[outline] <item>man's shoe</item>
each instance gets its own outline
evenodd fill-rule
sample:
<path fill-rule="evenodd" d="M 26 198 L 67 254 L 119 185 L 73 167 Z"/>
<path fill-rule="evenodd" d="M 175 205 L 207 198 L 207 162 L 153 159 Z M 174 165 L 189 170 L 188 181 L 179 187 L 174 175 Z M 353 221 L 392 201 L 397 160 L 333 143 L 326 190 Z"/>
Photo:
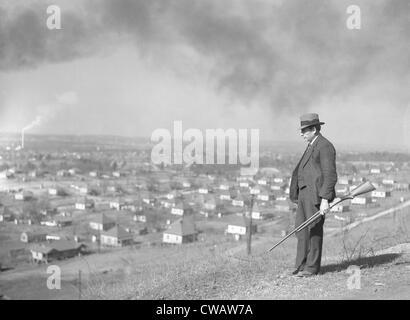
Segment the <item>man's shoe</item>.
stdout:
<path fill-rule="evenodd" d="M 292 275 L 296 275 L 300 272 L 299 269 L 294 269 L 296 270 L 292 271 L 291 275 L 292 273 Z"/>
<path fill-rule="evenodd" d="M 304 264 L 301 265 L 299 265 L 294 271 L 293 270 L 291 274 L 294 276 L 298 276 L 298 273 L 299 275 L 302 271 L 304 267 Z"/>
<path fill-rule="evenodd" d="M 299 277 L 311 277 L 317 274 L 310 272 L 306 270 L 305 270 L 300 272 L 296 275 Z"/>

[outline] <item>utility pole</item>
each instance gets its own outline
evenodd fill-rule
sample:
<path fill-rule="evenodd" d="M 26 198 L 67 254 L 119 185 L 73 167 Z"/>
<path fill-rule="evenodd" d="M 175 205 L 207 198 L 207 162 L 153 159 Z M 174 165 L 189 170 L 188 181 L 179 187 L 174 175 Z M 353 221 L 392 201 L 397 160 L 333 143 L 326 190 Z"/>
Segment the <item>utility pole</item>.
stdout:
<path fill-rule="evenodd" d="M 98 237 L 97 241 L 98 245 L 98 252 L 100 255 L 101 251 L 101 230 L 102 229 L 98 228 Z M 102 217 L 102 228 L 104 228 L 104 220 Z"/>
<path fill-rule="evenodd" d="M 81 270 L 79 270 L 78 280 L 79 296 L 79 300 L 81 300 Z"/>
<path fill-rule="evenodd" d="M 251 250 L 252 232 L 252 218 L 254 199 L 254 195 L 253 193 L 251 197 L 250 210 L 250 214 L 248 227 L 248 231 L 247 248 L 247 255 L 251 255 Z"/>

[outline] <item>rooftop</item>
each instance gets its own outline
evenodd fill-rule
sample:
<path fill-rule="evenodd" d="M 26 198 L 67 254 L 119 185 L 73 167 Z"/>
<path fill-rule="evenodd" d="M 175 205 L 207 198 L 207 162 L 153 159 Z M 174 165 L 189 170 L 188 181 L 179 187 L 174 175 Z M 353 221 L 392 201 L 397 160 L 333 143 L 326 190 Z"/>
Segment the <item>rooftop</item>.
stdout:
<path fill-rule="evenodd" d="M 109 236 L 114 237 L 120 240 L 123 239 L 128 239 L 133 237 L 133 235 L 125 230 L 124 228 L 118 225 L 114 226 L 114 227 L 107 231 L 103 231 L 102 234 L 105 235 Z"/>
<path fill-rule="evenodd" d="M 197 233 L 194 222 L 192 218 L 192 216 L 188 216 L 181 218 L 172 223 L 169 228 L 165 233 L 170 234 L 172 234 L 182 236 L 190 235 L 195 234 Z"/>

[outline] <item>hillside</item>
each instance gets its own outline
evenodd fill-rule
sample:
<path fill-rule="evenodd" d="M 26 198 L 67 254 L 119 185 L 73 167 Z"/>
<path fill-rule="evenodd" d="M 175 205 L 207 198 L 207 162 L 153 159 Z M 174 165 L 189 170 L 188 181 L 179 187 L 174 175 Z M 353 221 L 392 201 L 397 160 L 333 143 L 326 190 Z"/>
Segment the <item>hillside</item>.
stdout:
<path fill-rule="evenodd" d="M 224 241 L 217 238 L 212 242 L 201 242 L 178 246 L 164 246 L 135 249 L 125 248 L 117 251 L 77 258 L 59 263 L 62 270 L 62 289 L 58 292 L 48 290 L 45 286 L 47 276 L 44 265 L 34 269 L 19 269 L 2 272 L 0 276 L 0 288 L 2 293 L 14 299 L 78 299 L 78 270 L 82 269 L 81 299 L 88 299 L 410 299 L 410 245 L 396 245 L 410 242 L 410 216 L 406 210 L 392 215 L 387 215 L 334 236 L 326 236 L 324 243 L 321 275 L 306 279 L 295 278 L 289 275 L 293 268 L 296 239 L 292 237 L 268 255 L 265 251 L 272 246 L 279 238 L 257 235 L 253 237 L 252 256 L 246 256 L 246 242 Z M 347 269 L 351 264 L 361 267 L 361 290 L 348 290 L 347 285 L 348 274 Z M 20 290 L 25 287 L 29 290 Z"/>
<path fill-rule="evenodd" d="M 107 280 L 101 279 L 100 285 L 92 287 L 89 298 L 168 299 L 338 299 L 374 299 L 406 299 L 410 298 L 410 245 L 398 247 L 389 251 L 379 251 L 401 243 L 410 242 L 410 216 L 404 212 L 395 216 L 387 216 L 360 226 L 340 235 L 325 238 L 323 257 L 323 266 L 321 275 L 308 279 L 291 278 L 288 273 L 292 270 L 296 240 L 292 238 L 269 254 L 264 253 L 277 239 L 257 237 L 253 244 L 253 255 L 249 258 L 244 255 L 245 244 L 230 250 L 191 250 L 188 246 L 179 250 L 184 258 L 172 260 L 172 256 L 156 263 L 157 269 L 152 269 L 150 264 L 142 264 L 139 272 L 131 272 L 127 278 L 127 282 L 119 282 L 109 285 Z M 358 265 L 361 269 L 361 290 L 351 290 L 347 289 L 347 280 L 350 275 L 346 271 L 349 265 Z M 145 285 L 141 278 L 145 278 Z"/>
<path fill-rule="evenodd" d="M 264 253 L 277 239 L 257 237 L 253 243 L 253 255 L 249 257 L 245 256 L 245 243 L 231 249 L 214 247 L 195 250 L 194 245 L 176 248 L 174 252 L 156 261 L 139 264 L 139 270 L 129 269 L 126 277 L 119 272 L 102 278 L 89 288 L 89 298 L 154 299 L 369 299 L 410 299 L 410 245 L 394 246 L 401 243 L 410 242 L 410 217 L 406 211 L 394 215 L 386 216 L 359 226 L 340 235 L 325 238 L 321 275 L 308 279 L 299 279 L 288 275 L 292 271 L 296 239 L 292 238 L 269 254 Z M 346 269 L 351 265 L 359 266 L 361 270 L 361 290 L 350 290 L 346 287 L 349 276 Z M 382 250 L 390 247 L 390 250 Z"/>

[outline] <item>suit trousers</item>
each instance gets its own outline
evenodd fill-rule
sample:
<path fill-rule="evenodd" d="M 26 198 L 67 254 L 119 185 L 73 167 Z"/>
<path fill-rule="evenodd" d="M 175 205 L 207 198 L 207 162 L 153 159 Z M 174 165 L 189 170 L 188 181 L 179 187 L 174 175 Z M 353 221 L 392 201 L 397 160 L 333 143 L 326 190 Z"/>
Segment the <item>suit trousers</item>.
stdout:
<path fill-rule="evenodd" d="M 304 270 L 316 274 L 320 271 L 322 251 L 323 237 L 323 232 L 324 216 L 320 216 L 315 222 L 302 230 L 296 233 L 297 241 L 297 251 L 295 267 L 300 271 Z M 314 214 L 320 209 L 320 204 L 316 204 L 307 186 L 303 188 L 299 189 L 298 204 L 295 223 L 295 228 L 297 227 Z"/>

